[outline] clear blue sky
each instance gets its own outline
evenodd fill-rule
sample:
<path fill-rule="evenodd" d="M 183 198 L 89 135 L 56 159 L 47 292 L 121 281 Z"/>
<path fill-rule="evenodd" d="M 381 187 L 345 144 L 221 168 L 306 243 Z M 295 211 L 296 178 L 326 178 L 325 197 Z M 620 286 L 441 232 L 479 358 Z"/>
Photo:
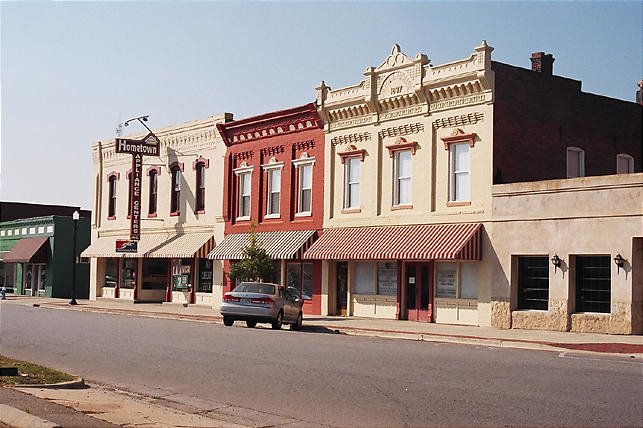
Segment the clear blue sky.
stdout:
<path fill-rule="evenodd" d="M 227 111 L 240 118 L 314 101 L 314 88 L 322 79 L 334 89 L 359 82 L 366 66 L 379 66 L 396 42 L 409 57 L 425 52 L 434 65 L 468 57 L 484 38 L 494 47 L 493 60 L 529 68 L 531 51 L 544 51 L 555 55 L 554 73 L 583 81 L 583 91 L 634 101 L 637 80 L 643 79 L 642 2 L 256 2 L 0 2 L 1 7 L 1 173 L 0 196 L 1 200 L 76 205 L 92 210 L 92 180 L 91 143 L 114 137 L 118 122 L 142 114 L 150 114 L 150 126 L 159 128 Z"/>

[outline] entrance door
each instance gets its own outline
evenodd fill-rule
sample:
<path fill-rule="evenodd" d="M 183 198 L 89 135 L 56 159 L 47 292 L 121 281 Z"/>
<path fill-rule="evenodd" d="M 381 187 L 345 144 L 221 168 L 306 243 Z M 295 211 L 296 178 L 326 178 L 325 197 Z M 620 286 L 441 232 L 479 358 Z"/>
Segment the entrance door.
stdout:
<path fill-rule="evenodd" d="M 432 302 L 431 293 L 432 283 L 431 264 L 427 263 L 406 263 L 405 285 L 406 297 L 406 319 L 410 320 L 419 321 L 431 322 Z"/>
<path fill-rule="evenodd" d="M 336 315 L 347 316 L 347 307 L 348 277 L 348 266 L 347 262 L 337 262 L 336 289 Z"/>

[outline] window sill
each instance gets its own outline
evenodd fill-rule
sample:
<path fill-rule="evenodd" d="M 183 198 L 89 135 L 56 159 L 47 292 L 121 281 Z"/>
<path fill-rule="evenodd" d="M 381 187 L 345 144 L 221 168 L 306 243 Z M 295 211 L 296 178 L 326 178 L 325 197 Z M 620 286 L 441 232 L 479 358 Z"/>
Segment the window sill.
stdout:
<path fill-rule="evenodd" d="M 451 201 L 446 203 L 447 207 L 453 207 L 468 206 L 472 205 L 470 201 Z"/>
<path fill-rule="evenodd" d="M 180 211 L 175 211 L 177 212 L 171 212 L 170 215 L 169 213 L 170 217 L 175 217 L 180 215 Z"/>
<path fill-rule="evenodd" d="M 250 216 L 241 216 L 236 218 L 236 221 L 248 221 L 250 220 Z"/>
<path fill-rule="evenodd" d="M 391 207 L 392 212 L 393 211 L 400 210 L 406 210 L 413 209 L 413 205 L 411 204 L 404 204 L 400 205 L 395 205 Z"/>
<path fill-rule="evenodd" d="M 205 214 L 205 210 L 196 210 L 195 213 L 197 215 L 201 214 Z"/>
<path fill-rule="evenodd" d="M 341 210 L 341 213 L 344 214 L 361 213 L 361 208 L 345 208 Z"/>
<path fill-rule="evenodd" d="M 110 216 L 106 218 L 108 219 L 106 220 L 116 220 L 116 216 Z"/>
<path fill-rule="evenodd" d="M 155 218 L 157 217 L 157 213 L 148 213 L 147 217 L 150 218 Z"/>
<path fill-rule="evenodd" d="M 266 219 L 279 219 L 281 218 L 280 214 L 268 214 L 263 218 Z"/>
<path fill-rule="evenodd" d="M 295 217 L 308 217 L 312 216 L 312 213 L 309 211 L 305 212 L 299 212 L 295 214 Z"/>

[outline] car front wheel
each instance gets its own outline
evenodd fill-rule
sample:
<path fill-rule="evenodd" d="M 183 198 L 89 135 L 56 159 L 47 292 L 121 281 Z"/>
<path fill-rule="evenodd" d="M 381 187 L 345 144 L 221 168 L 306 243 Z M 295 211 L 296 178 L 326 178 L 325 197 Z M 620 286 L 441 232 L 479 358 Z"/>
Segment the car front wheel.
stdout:
<path fill-rule="evenodd" d="M 278 330 L 281 329 L 283 322 L 283 313 L 284 312 L 280 311 L 277 316 L 277 317 L 272 323 L 272 329 Z"/>
<path fill-rule="evenodd" d="M 232 326 L 234 322 L 234 319 L 228 316 L 224 316 L 223 319 L 223 324 L 226 326 Z"/>
<path fill-rule="evenodd" d="M 299 312 L 297 319 L 294 323 L 290 325 L 290 329 L 296 331 L 300 330 L 302 325 L 303 319 L 303 317 L 302 312 Z"/>

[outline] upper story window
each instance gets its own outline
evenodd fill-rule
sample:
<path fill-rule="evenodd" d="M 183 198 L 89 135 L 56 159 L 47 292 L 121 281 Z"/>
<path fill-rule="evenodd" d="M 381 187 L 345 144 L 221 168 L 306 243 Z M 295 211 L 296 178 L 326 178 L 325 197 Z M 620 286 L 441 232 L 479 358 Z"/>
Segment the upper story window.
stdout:
<path fill-rule="evenodd" d="M 617 154 L 617 174 L 625 174 L 634 172 L 634 161 L 633 157 L 627 154 Z"/>
<path fill-rule="evenodd" d="M 394 157 L 394 174 L 393 205 L 410 205 L 412 201 L 411 199 L 412 191 L 412 155 L 410 150 L 396 151 Z"/>
<path fill-rule="evenodd" d="M 299 159 L 293 160 L 293 163 L 297 169 L 297 212 L 296 216 L 307 216 L 311 215 L 312 209 L 312 192 L 313 170 L 315 159 L 310 157 L 304 152 Z"/>
<path fill-rule="evenodd" d="M 237 220 L 249 220 L 250 218 L 251 200 L 252 166 L 248 166 L 244 161 L 240 167 L 235 169 L 234 171 L 237 177 L 238 201 L 238 207 Z"/>
<path fill-rule="evenodd" d="M 267 164 L 263 164 L 262 167 L 266 172 L 267 183 L 266 194 L 266 218 L 276 218 L 280 217 L 281 189 L 281 174 L 283 166 L 283 162 L 278 162 L 273 156 Z"/>
<path fill-rule="evenodd" d="M 351 212 L 355 211 L 359 211 L 361 202 L 360 195 L 361 169 L 361 164 L 364 160 L 366 150 L 362 149 L 358 150 L 355 146 L 351 145 L 347 151 L 339 152 L 338 153 L 344 166 L 344 201 L 343 206 L 344 210 Z"/>
<path fill-rule="evenodd" d="M 148 171 L 149 179 L 149 189 L 148 212 L 148 216 L 156 216 L 157 212 L 158 188 L 158 180 L 159 170 L 153 168 Z"/>
<path fill-rule="evenodd" d="M 394 144 L 385 146 L 389 150 L 389 154 L 393 159 L 393 207 L 410 208 L 412 203 L 412 157 L 416 151 L 417 142 L 409 142 L 401 137 L 396 140 Z"/>
<path fill-rule="evenodd" d="M 466 133 L 461 129 L 457 128 L 452 131 L 451 135 L 441 138 L 444 144 L 444 148 L 449 151 L 449 194 L 447 206 L 469 205 L 471 198 L 471 149 L 474 148 L 477 137 L 477 133 Z"/>
<path fill-rule="evenodd" d="M 118 173 L 111 173 L 108 177 L 108 219 L 116 219 L 116 198 L 117 194 L 116 185 L 118 178 Z"/>
<path fill-rule="evenodd" d="M 577 147 L 567 147 L 567 178 L 585 177 L 585 159 L 584 150 Z"/>
<path fill-rule="evenodd" d="M 449 201 L 456 202 L 461 202 L 470 201 L 470 147 L 468 143 L 462 144 L 451 144 L 449 148 L 450 165 L 449 190 Z"/>
<path fill-rule="evenodd" d="M 360 208 L 360 191 L 361 159 L 356 157 L 351 158 L 347 158 L 344 164 L 344 173 L 345 177 L 344 190 L 344 208 L 347 209 Z"/>
<path fill-rule="evenodd" d="M 205 210 L 205 192 L 206 188 L 205 181 L 205 169 L 206 167 L 204 162 L 197 162 L 195 166 L 196 173 L 195 200 L 195 211 L 198 213 L 203 213 Z"/>
<path fill-rule="evenodd" d="M 181 183 L 181 179 L 183 168 L 183 164 L 178 162 L 174 162 L 170 167 L 171 177 L 171 189 L 170 212 L 171 215 L 178 215 L 180 211 L 180 201 Z"/>

